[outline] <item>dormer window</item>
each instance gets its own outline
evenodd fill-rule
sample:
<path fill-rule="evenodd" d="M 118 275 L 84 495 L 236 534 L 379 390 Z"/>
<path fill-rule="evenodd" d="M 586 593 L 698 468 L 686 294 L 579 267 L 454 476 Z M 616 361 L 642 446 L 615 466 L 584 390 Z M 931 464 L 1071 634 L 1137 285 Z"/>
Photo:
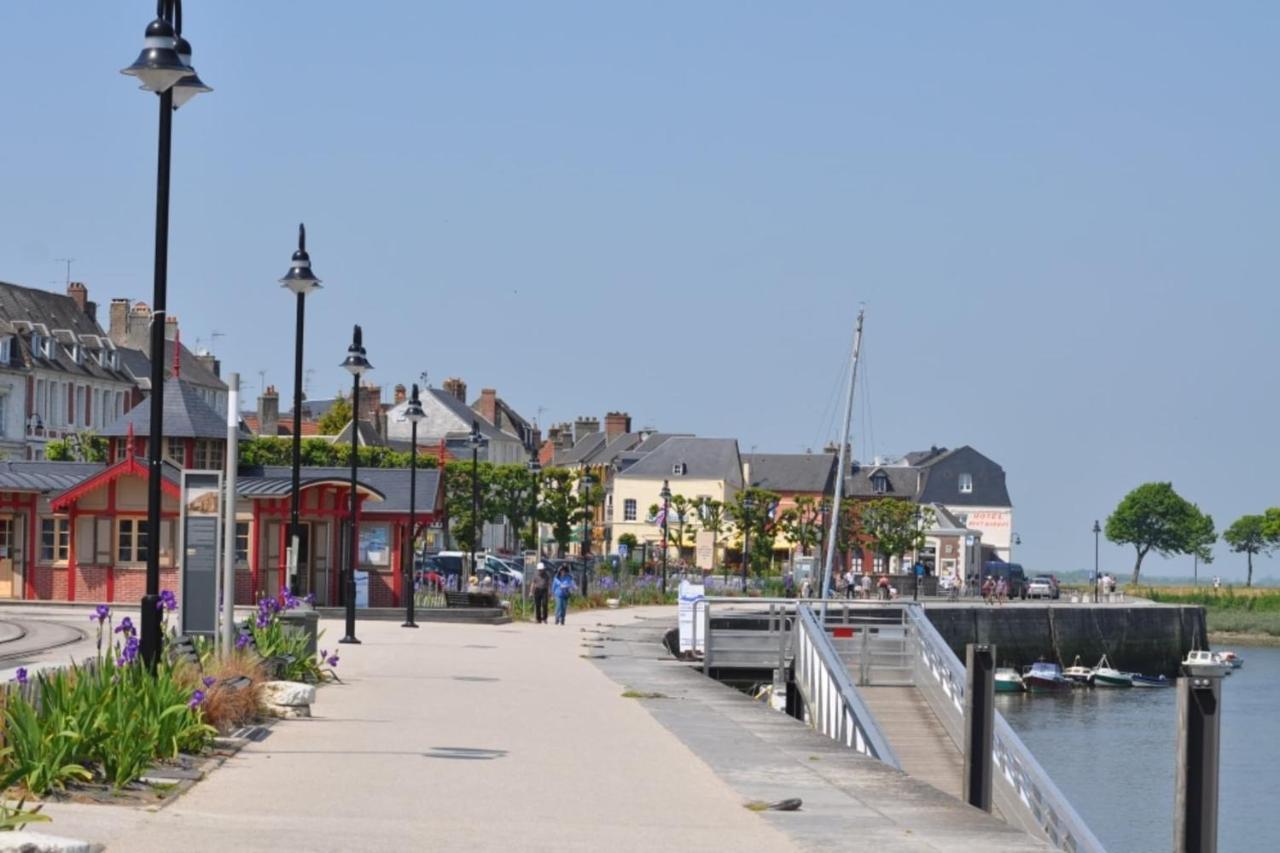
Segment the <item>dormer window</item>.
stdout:
<path fill-rule="evenodd" d="M 11 345 L 12 339 L 11 335 L 0 338 L 0 363 L 7 364 L 10 362 L 12 353 Z"/>
<path fill-rule="evenodd" d="M 82 351 L 80 345 L 76 344 L 72 344 L 67 346 L 68 355 L 75 364 L 83 364 Z"/>
<path fill-rule="evenodd" d="M 683 462 L 677 462 L 672 467 L 672 475 L 679 476 L 687 474 L 687 464 Z"/>
<path fill-rule="evenodd" d="M 33 333 L 31 337 L 31 344 L 32 354 L 37 357 L 44 357 L 44 343 L 42 338 L 39 334 Z"/>
<path fill-rule="evenodd" d="M 963 473 L 959 475 L 958 481 L 960 494 L 969 494 L 973 492 L 973 479 L 971 474 L 967 473 Z"/>
<path fill-rule="evenodd" d="M 885 494 L 888 490 L 888 477 L 882 472 L 878 472 L 871 477 L 874 494 Z"/>
<path fill-rule="evenodd" d="M 105 350 L 98 351 L 96 356 L 98 364 L 103 367 L 109 367 L 109 353 Z"/>

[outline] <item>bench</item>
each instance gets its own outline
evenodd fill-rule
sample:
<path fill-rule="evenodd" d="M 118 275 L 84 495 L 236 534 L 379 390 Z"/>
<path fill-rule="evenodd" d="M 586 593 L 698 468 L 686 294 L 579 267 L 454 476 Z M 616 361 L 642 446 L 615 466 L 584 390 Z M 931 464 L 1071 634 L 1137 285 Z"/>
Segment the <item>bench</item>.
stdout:
<path fill-rule="evenodd" d="M 446 607 L 479 608 L 496 608 L 500 606 L 497 596 L 491 593 L 453 592 L 445 592 Z"/>

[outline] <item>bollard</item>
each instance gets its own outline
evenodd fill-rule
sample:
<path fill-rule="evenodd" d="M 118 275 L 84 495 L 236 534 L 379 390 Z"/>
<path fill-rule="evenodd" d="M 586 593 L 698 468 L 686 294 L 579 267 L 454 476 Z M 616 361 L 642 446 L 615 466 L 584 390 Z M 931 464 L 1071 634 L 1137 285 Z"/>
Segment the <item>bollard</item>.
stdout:
<path fill-rule="evenodd" d="M 1222 676 L 1184 676 L 1178 680 L 1177 713 L 1178 732 L 1175 783 L 1174 850 L 1183 853 L 1215 853 L 1217 846 L 1220 717 Z"/>
<path fill-rule="evenodd" d="M 967 803 L 988 812 L 992 810 L 993 735 L 994 721 L 994 676 L 996 656 L 996 646 L 984 644 L 966 644 L 965 733 L 962 797 Z"/>

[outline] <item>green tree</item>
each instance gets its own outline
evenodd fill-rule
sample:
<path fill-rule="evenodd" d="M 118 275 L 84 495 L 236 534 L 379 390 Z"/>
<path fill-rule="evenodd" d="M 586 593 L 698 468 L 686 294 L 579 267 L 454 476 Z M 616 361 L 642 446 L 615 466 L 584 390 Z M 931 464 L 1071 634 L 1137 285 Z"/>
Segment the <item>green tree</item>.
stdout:
<path fill-rule="evenodd" d="M 1245 515 L 1236 520 L 1223 534 L 1223 538 L 1233 552 L 1247 554 L 1247 575 L 1246 586 L 1252 586 L 1252 559 L 1255 554 L 1270 554 L 1277 544 L 1276 540 L 1267 536 L 1268 523 L 1266 515 Z"/>
<path fill-rule="evenodd" d="M 861 504 L 858 508 L 858 526 L 880 554 L 902 558 L 910 551 L 918 551 L 924 544 L 924 531 L 934 524 L 933 511 L 910 502 L 894 498 L 881 498 Z"/>
<path fill-rule="evenodd" d="M 696 509 L 701 527 L 712 535 L 712 562 L 711 571 L 715 572 L 718 556 L 718 542 L 720 534 L 724 532 L 729 523 L 725 510 L 725 505 L 721 502 L 709 497 L 702 497 L 697 500 Z"/>
<path fill-rule="evenodd" d="M 761 576 L 768 570 L 772 556 L 772 546 L 776 530 L 776 524 L 772 514 L 780 497 L 777 493 L 756 487 L 750 487 L 737 492 L 726 506 L 726 511 L 733 523 L 737 533 L 745 538 L 748 532 L 752 543 L 749 569 Z"/>
<path fill-rule="evenodd" d="M 821 539 L 821 506 L 813 497 L 798 497 L 794 506 L 782 514 L 779 525 L 783 535 L 801 550 L 802 555 L 808 556 Z"/>
<path fill-rule="evenodd" d="M 568 469 L 555 467 L 542 470 L 542 479 L 541 498 L 538 509 L 538 520 L 549 525 L 551 533 L 557 544 L 557 555 L 563 557 L 572 535 L 574 525 L 578 518 L 579 504 L 575 486 L 577 478 L 574 472 Z"/>
<path fill-rule="evenodd" d="M 70 434 L 64 439 L 49 440 L 45 448 L 45 458 L 52 461 L 105 462 L 107 458 L 108 444 L 106 439 L 90 431 Z"/>
<path fill-rule="evenodd" d="M 492 486 L 494 503 L 499 513 L 508 521 L 509 533 L 514 532 L 518 541 L 522 537 L 529 520 L 533 498 L 534 476 L 524 464 L 499 464 L 493 471 Z"/>
<path fill-rule="evenodd" d="M 1195 506 L 1196 516 L 1190 538 L 1191 553 L 1199 563 L 1210 564 L 1214 558 L 1212 548 L 1218 537 L 1215 528 L 1214 522 L 1211 515 L 1202 512 Z"/>
<path fill-rule="evenodd" d="M 676 557 L 678 561 L 683 559 L 686 546 L 688 533 L 692 531 L 694 520 L 693 512 L 696 502 L 682 495 L 676 494 L 671 497 L 669 502 L 670 512 L 667 523 L 669 538 L 668 545 L 674 544 L 677 550 Z"/>
<path fill-rule="evenodd" d="M 317 421 L 317 429 L 320 434 L 326 436 L 337 436 L 342 430 L 352 419 L 352 408 L 349 398 L 344 395 L 339 395 L 330 407 Z"/>
<path fill-rule="evenodd" d="M 480 462 L 476 467 L 474 480 L 478 489 L 477 514 L 472 513 L 473 466 L 469 460 L 449 463 L 444 468 L 445 488 L 445 505 L 450 536 L 456 548 L 465 551 L 478 550 L 480 542 L 477 537 L 481 532 L 481 521 L 492 519 L 500 514 L 495 502 L 493 485 L 494 467 L 490 462 Z"/>
<path fill-rule="evenodd" d="M 1130 544 L 1135 547 L 1136 557 L 1131 582 L 1137 585 L 1143 560 L 1152 551 L 1163 556 L 1194 553 L 1199 546 L 1196 542 L 1197 525 L 1204 524 L 1198 520 L 1201 515 L 1195 506 L 1180 496 L 1167 481 L 1141 484 L 1126 495 L 1107 519 L 1105 533 L 1109 541 L 1119 544 Z"/>

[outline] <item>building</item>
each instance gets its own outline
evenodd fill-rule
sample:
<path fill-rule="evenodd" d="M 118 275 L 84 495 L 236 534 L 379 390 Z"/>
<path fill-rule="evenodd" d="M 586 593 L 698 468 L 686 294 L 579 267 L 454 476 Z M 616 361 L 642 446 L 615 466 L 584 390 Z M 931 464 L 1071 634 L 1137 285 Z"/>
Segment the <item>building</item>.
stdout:
<path fill-rule="evenodd" d="M 796 507 L 798 499 L 807 498 L 812 500 L 819 512 L 816 521 L 825 529 L 827 519 L 822 509 L 824 502 L 829 502 L 834 490 L 836 464 L 837 460 L 833 453 L 814 454 L 747 454 L 743 456 L 744 477 L 750 486 L 771 491 L 779 495 L 776 517 L 781 518 L 782 514 Z M 797 547 L 780 529 L 773 543 L 774 550 L 788 558 L 795 555 Z"/>
<path fill-rule="evenodd" d="M 457 379 L 448 379 L 443 389 L 428 387 L 419 391 L 425 417 L 418 425 L 418 442 L 420 446 L 436 446 L 442 443 L 453 458 L 470 460 L 471 455 L 469 439 L 474 422 L 484 442 L 479 451 L 479 460 L 502 464 L 528 464 L 530 451 L 520 436 L 508 432 L 488 421 L 466 403 L 466 384 Z M 403 416 L 407 403 L 401 398 L 385 412 L 385 437 L 395 442 L 402 442 L 407 447 L 412 435 L 412 424 Z"/>
<path fill-rule="evenodd" d="M 535 453 L 541 444 L 541 434 L 539 429 L 520 415 L 504 400 L 498 396 L 494 388 L 483 388 L 481 392 L 481 396 L 471 404 L 471 408 L 491 425 L 504 432 L 518 437 L 524 446 L 527 454 Z M 403 394 L 403 386 L 397 386 L 397 394 Z M 451 380 L 457 382 L 462 380 Z"/>
<path fill-rule="evenodd" d="M 121 365 L 135 387 L 133 400 L 126 410 L 139 402 L 150 391 L 152 310 L 145 302 L 132 303 L 126 298 L 115 298 L 110 302 L 108 335 L 112 343 L 119 349 Z M 220 362 L 210 353 L 195 354 L 182 344 L 178 318 L 170 314 L 165 321 L 165 342 L 162 356 L 167 376 L 178 369 L 188 386 L 192 388 L 216 411 L 225 417 L 228 400 L 227 384 L 220 378 Z"/>

